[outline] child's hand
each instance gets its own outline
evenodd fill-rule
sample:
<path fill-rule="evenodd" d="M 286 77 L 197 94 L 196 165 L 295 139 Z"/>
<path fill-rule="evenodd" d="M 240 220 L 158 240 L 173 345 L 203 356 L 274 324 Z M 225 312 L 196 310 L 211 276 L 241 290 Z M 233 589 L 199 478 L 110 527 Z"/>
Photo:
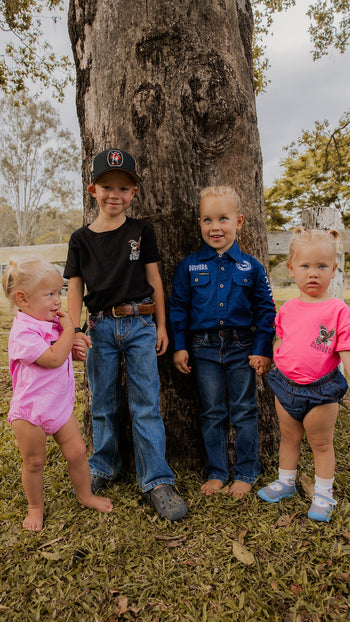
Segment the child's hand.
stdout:
<path fill-rule="evenodd" d="M 57 313 L 59 320 L 59 321 L 63 329 L 70 328 L 68 327 L 73 327 L 72 321 L 68 313 L 61 310 L 57 311 Z"/>
<path fill-rule="evenodd" d="M 268 357 L 257 355 L 250 355 L 249 358 L 249 365 L 253 368 L 255 369 L 257 375 L 262 375 L 263 373 L 267 373 L 271 369 L 272 359 Z"/>
<path fill-rule="evenodd" d="M 169 342 L 168 336 L 167 333 L 166 328 L 158 327 L 157 328 L 157 337 L 156 350 L 157 356 L 159 356 L 165 353 L 167 349 Z"/>
<path fill-rule="evenodd" d="M 173 357 L 173 361 L 176 368 L 176 369 L 182 373 L 187 374 L 191 373 L 191 367 L 188 367 L 189 355 L 187 350 L 179 350 L 174 353 Z"/>
<path fill-rule="evenodd" d="M 73 360 L 80 361 L 85 361 L 87 356 L 87 350 L 92 347 L 91 344 L 91 340 L 89 336 L 82 333 L 78 333 L 74 340 L 72 351 L 72 356 Z"/>

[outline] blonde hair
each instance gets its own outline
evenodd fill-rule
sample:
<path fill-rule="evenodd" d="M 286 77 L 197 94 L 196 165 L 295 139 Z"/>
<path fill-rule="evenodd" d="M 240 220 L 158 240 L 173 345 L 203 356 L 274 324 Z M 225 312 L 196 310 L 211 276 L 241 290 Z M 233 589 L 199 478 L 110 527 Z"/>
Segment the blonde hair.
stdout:
<path fill-rule="evenodd" d="M 21 290 L 30 295 L 39 287 L 40 283 L 48 277 L 53 275 L 62 277 L 60 271 L 52 264 L 40 258 L 34 258 L 18 259 L 11 259 L 2 277 L 2 286 L 6 295 L 12 306 L 16 306 L 16 293 Z"/>
<path fill-rule="evenodd" d="M 293 236 L 290 244 L 288 260 L 289 264 L 291 262 L 296 251 L 296 246 L 300 245 L 304 245 L 311 242 L 321 242 L 328 243 L 332 247 L 334 254 L 334 259 L 335 259 L 340 246 L 340 233 L 335 229 L 326 230 L 316 229 L 308 230 L 301 226 L 297 226 L 293 232 Z"/>
<path fill-rule="evenodd" d="M 237 211 L 241 211 L 241 203 L 240 198 L 238 194 L 234 188 L 230 185 L 223 185 L 219 186 L 210 186 L 203 188 L 200 194 L 200 200 L 208 196 L 231 197 L 234 201 L 236 205 Z"/>

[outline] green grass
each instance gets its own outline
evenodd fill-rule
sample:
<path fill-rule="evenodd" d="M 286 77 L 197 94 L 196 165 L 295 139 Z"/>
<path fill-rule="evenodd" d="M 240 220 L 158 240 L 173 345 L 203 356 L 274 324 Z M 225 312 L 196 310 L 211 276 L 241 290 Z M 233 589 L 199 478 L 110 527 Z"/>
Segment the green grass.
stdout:
<path fill-rule="evenodd" d="M 21 458 L 6 416 L 11 396 L 11 383 L 7 367 L 6 342 L 12 317 L 0 306 L 0 395 L 1 473 L 0 520 L 1 563 L 0 620 L 4 622 L 62 621 L 83 622 L 114 622 L 118 620 L 142 622 L 230 622 L 234 621 L 319 622 L 349 620 L 350 486 L 350 395 L 341 408 L 335 438 L 337 464 L 336 495 L 338 502 L 330 524 L 318 524 L 306 518 L 310 500 L 299 482 L 296 498 L 275 505 L 262 503 L 255 494 L 257 488 L 275 477 L 278 461 L 277 455 L 271 456 L 269 468 L 261 475 L 254 492 L 242 502 L 221 494 L 206 498 L 199 492 L 203 474 L 186 471 L 177 472 L 177 487 L 189 506 L 188 516 L 176 525 L 157 516 L 150 506 L 144 504 L 137 488 L 134 473 L 124 473 L 118 483 L 108 493 L 114 504 L 113 514 L 105 515 L 79 507 L 73 495 L 65 464 L 55 443 L 49 438 L 44 483 L 46 507 L 44 529 L 37 535 L 20 528 L 26 511 L 26 502 L 21 483 Z M 83 396 L 81 367 L 75 363 L 77 391 L 75 415 L 82 422 Z M 307 444 L 303 443 L 299 471 L 313 478 L 312 457 Z M 254 558 L 250 566 L 236 558 L 237 543 L 241 543 Z"/>

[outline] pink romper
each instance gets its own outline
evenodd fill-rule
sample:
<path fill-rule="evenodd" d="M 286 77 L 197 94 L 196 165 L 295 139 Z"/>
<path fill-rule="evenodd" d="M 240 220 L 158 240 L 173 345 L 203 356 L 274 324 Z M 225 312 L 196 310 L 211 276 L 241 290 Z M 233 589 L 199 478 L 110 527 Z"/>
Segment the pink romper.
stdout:
<path fill-rule="evenodd" d="M 38 320 L 18 310 L 10 332 L 8 345 L 9 365 L 13 386 L 13 394 L 7 419 L 10 423 L 15 420 L 22 419 L 42 428 L 47 435 L 55 434 L 70 418 L 73 410 L 74 402 L 74 379 L 71 353 L 61 366 L 57 368 L 47 368 L 34 363 L 60 336 L 62 328 L 58 321 L 51 322 Z"/>

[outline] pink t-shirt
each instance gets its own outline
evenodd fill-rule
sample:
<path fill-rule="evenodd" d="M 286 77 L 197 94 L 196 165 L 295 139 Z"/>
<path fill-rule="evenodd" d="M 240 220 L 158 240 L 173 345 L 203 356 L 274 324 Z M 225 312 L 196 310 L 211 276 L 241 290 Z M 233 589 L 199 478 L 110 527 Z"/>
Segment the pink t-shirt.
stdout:
<path fill-rule="evenodd" d="M 336 299 L 315 303 L 303 302 L 296 298 L 285 303 L 281 308 L 276 317 L 276 332 L 278 337 L 282 338 L 282 343 L 276 350 L 274 354 L 274 361 L 279 370 L 290 379 L 300 384 L 307 384 L 315 381 L 332 371 L 339 365 L 340 359 L 338 352 L 350 350 L 350 309 L 343 301 Z"/>
<path fill-rule="evenodd" d="M 24 419 L 34 424 L 42 427 L 47 434 L 54 434 L 66 423 L 71 416 L 74 404 L 74 378 L 71 353 L 63 365 L 57 368 L 47 368 L 34 363 L 60 336 L 62 328 L 58 321 L 51 322 L 38 320 L 18 310 L 10 332 L 8 347 L 10 373 L 12 377 L 14 395 L 11 401 L 8 419 L 10 423 L 15 419 Z"/>

